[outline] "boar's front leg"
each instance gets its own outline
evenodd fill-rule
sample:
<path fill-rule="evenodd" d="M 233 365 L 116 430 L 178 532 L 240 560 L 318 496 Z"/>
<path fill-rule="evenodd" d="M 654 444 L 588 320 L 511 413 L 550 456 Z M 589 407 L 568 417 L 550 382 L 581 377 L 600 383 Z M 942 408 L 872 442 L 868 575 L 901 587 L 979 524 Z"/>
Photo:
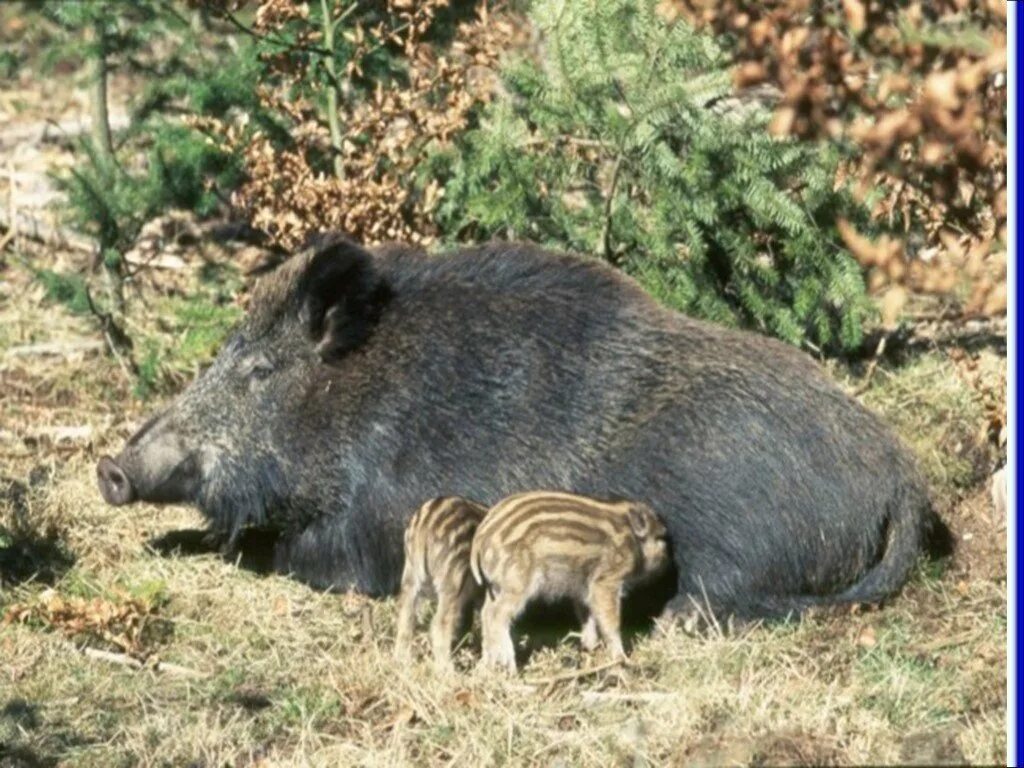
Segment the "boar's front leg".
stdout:
<path fill-rule="evenodd" d="M 464 615 L 474 600 L 476 584 L 473 578 L 468 572 L 464 572 L 460 581 L 447 581 L 439 586 L 437 606 L 431 627 L 431 637 L 434 660 L 436 668 L 441 671 L 450 671 L 454 669 L 451 656 L 452 648 L 462 624 Z"/>

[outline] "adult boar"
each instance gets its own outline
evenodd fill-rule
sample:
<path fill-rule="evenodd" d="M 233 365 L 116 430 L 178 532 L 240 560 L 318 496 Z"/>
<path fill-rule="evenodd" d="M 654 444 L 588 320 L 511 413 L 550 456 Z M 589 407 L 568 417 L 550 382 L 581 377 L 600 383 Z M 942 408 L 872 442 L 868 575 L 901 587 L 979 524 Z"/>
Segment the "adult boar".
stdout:
<path fill-rule="evenodd" d="M 140 428 L 117 457 L 100 459 L 99 486 L 108 503 L 181 502 L 196 504 L 216 529 L 233 539 L 248 525 L 276 531 L 274 567 L 312 585 L 382 594 L 396 591 L 402 569 L 403 530 L 411 511 L 433 495 L 460 494 L 491 504 L 515 491 L 551 489 L 643 500 L 655 509 L 669 528 L 680 588 L 670 607 L 690 606 L 689 598 L 741 617 L 786 615 L 813 605 L 879 600 L 900 588 L 935 531 L 942 531 L 913 460 L 879 419 L 842 393 L 805 354 L 773 340 L 700 322 L 660 307 L 629 278 L 601 264 L 524 245 L 488 245 L 437 258 L 401 247 L 367 252 L 339 237 L 325 237 L 262 280 L 254 290 L 248 315 L 212 364 L 170 407 Z"/>

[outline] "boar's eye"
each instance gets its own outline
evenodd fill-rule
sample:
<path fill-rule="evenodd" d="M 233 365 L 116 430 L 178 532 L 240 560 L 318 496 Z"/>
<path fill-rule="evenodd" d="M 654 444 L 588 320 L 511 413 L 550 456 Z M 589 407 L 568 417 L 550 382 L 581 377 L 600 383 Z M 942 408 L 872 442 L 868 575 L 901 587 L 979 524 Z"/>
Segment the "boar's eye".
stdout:
<path fill-rule="evenodd" d="M 251 381 L 260 381 L 265 379 L 271 375 L 274 371 L 274 367 L 270 360 L 264 355 L 258 355 L 244 361 L 240 367 L 240 372 L 243 377 Z"/>

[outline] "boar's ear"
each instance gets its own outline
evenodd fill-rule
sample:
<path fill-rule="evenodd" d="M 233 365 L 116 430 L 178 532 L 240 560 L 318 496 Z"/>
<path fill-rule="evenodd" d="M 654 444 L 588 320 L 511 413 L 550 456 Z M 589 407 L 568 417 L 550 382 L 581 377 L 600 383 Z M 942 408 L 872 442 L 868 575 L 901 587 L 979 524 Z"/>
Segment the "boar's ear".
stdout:
<path fill-rule="evenodd" d="M 313 243 L 314 252 L 299 281 L 298 292 L 301 319 L 324 362 L 332 362 L 363 343 L 371 332 L 390 296 L 389 288 L 374 268 L 372 255 L 353 243 L 339 236 L 317 238 Z"/>

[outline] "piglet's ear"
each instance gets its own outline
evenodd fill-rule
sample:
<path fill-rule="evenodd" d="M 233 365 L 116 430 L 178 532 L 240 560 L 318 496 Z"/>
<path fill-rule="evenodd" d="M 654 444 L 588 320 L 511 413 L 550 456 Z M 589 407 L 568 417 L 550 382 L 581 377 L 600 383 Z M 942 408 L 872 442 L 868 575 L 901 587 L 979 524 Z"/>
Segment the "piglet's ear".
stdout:
<path fill-rule="evenodd" d="M 300 317 L 324 362 L 333 362 L 362 344 L 368 337 L 379 319 L 390 296 L 387 285 L 375 270 L 372 256 L 362 248 L 339 236 L 320 236 L 312 241 L 313 254 L 300 278 L 297 292 L 300 304 Z"/>
<path fill-rule="evenodd" d="M 644 504 L 634 504 L 629 508 L 628 517 L 630 527 L 637 538 L 645 538 L 651 536 L 656 523 L 656 519 L 652 510 Z"/>

